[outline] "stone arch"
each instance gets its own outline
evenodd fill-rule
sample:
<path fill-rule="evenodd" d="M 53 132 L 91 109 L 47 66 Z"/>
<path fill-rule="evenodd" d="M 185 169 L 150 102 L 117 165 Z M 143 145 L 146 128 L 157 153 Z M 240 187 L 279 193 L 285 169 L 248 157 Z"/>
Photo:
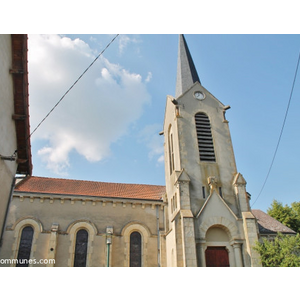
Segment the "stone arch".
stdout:
<path fill-rule="evenodd" d="M 227 229 L 221 225 L 212 225 L 206 232 L 206 242 L 218 241 L 229 242 L 230 236 L 229 238 L 229 233 Z"/>
<path fill-rule="evenodd" d="M 22 231 L 26 226 L 32 226 L 34 231 L 31 249 L 30 258 L 30 259 L 34 259 L 34 254 L 36 250 L 37 245 L 36 245 L 39 234 L 43 231 L 43 227 L 41 222 L 37 219 L 32 217 L 25 217 L 16 221 L 12 228 L 14 231 L 14 242 L 12 246 L 12 255 L 11 257 L 12 261 L 11 266 L 16 266 L 16 260 L 18 256 L 18 253 L 20 242 Z M 31 266 L 31 264 L 28 265 Z"/>
<path fill-rule="evenodd" d="M 121 236 L 123 236 L 124 240 L 124 266 L 127 267 L 129 266 L 130 256 L 130 236 L 132 232 L 136 231 L 140 233 L 142 238 L 142 267 L 146 267 L 147 265 L 147 247 L 149 239 L 151 235 L 149 228 L 145 225 L 139 222 L 130 222 L 124 226 L 121 232 Z"/>
<path fill-rule="evenodd" d="M 230 239 L 230 240 L 237 239 L 239 238 L 238 229 L 236 225 L 234 223 L 223 217 L 211 217 L 203 222 L 200 226 L 200 239 L 205 239 L 206 233 L 209 228 L 213 226 L 218 226 L 222 228 L 222 229 L 226 231 Z"/>
<path fill-rule="evenodd" d="M 239 239 L 239 235 L 238 228 L 233 222 L 229 220 L 224 217 L 211 217 L 206 220 L 200 225 L 200 238 L 201 242 L 197 244 L 199 253 L 200 261 L 201 266 L 206 266 L 205 252 L 207 248 L 213 246 L 220 247 L 224 246 L 228 253 L 229 260 L 230 266 L 242 266 L 239 258 L 241 254 L 239 249 L 235 250 L 235 245 L 234 241 Z M 223 240 L 219 241 L 215 240 L 215 241 L 206 241 L 206 234 L 210 228 L 220 228 L 226 233 L 228 237 L 228 241 Z"/>
<path fill-rule="evenodd" d="M 87 267 L 91 266 L 91 256 L 93 252 L 93 242 L 95 237 L 97 233 L 97 229 L 95 225 L 91 222 L 87 220 L 77 220 L 68 226 L 67 231 L 67 232 L 70 236 L 70 242 L 69 253 L 68 266 L 72 267 L 74 264 L 75 247 L 76 243 L 76 236 L 78 231 L 82 229 L 83 229 L 87 230 L 88 234 L 87 256 L 86 265 Z"/>
<path fill-rule="evenodd" d="M 19 219 L 13 224 L 12 229 L 16 231 L 17 230 L 21 228 L 19 227 L 24 227 L 27 225 L 32 225 L 36 231 L 41 232 L 43 231 L 43 226 L 40 220 L 36 218 L 32 217 L 24 217 Z"/>
<path fill-rule="evenodd" d="M 88 229 L 89 231 L 95 235 L 97 234 L 97 229 L 95 225 L 91 221 L 87 220 L 76 220 L 68 226 L 67 231 L 66 229 L 67 234 L 71 234 L 74 230 L 78 231 L 80 228 L 81 226 L 84 229 Z"/>

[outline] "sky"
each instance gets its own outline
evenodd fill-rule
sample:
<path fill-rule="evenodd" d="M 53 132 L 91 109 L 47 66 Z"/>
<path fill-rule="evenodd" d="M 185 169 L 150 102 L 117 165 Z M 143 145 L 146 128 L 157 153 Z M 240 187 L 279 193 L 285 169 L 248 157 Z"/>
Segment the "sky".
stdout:
<path fill-rule="evenodd" d="M 37 125 L 116 34 L 121 34 L 63 100 L 32 136 L 33 175 L 76 179 L 153 184 L 164 185 L 163 142 L 158 133 L 162 130 L 166 96 L 175 94 L 178 38 L 178 33 L 184 33 L 202 84 L 207 89 L 224 104 L 232 107 L 225 113 L 229 123 L 238 171 L 247 179 L 247 190 L 252 196 L 252 203 L 256 200 L 269 169 L 278 140 L 288 102 L 300 48 L 300 39 L 299 32 L 299 1 L 287 0 L 284 5 L 278 1 L 191 1 L 180 2 L 160 1 L 142 2 L 133 0 L 97 2 L 88 0 L 84 2 L 53 1 L 48 4 L 40 4 L 35 1 L 17 1 L 3 3 L 0 24 L 2 33 L 29 33 L 29 90 L 31 130 Z M 299 161 L 298 157 L 299 137 L 299 76 L 297 78 L 293 95 L 281 142 L 267 184 L 253 208 L 267 210 L 274 198 L 286 204 L 300 200 L 297 192 Z M 244 293 L 244 279 L 253 280 L 253 272 L 234 268 L 224 274 L 220 271 L 206 270 L 201 280 L 207 286 L 218 279 L 220 296 L 224 297 L 223 291 L 232 281 L 232 275 L 238 284 L 234 287 Z M 283 286 L 285 278 L 289 286 L 297 286 L 297 276 L 290 276 L 290 269 L 268 272 L 256 269 L 255 277 L 271 284 L 280 277 Z M 96 276 L 78 274 L 82 280 L 88 278 L 87 284 L 96 286 L 104 282 L 107 291 L 116 294 L 115 283 L 105 270 L 104 277 L 97 271 Z M 144 278 L 152 271 L 146 270 L 144 276 L 136 276 L 127 269 L 124 274 L 118 269 L 113 275 L 115 279 L 119 273 L 118 286 L 128 287 L 126 278 L 144 288 Z M 294 288 L 286 289 L 261 289 L 259 293 L 278 298 L 286 297 L 288 293 L 294 296 Z M 202 271 L 197 269 L 197 276 L 181 276 L 184 270 L 178 270 L 178 277 L 187 279 L 187 284 L 191 286 L 191 278 L 195 278 L 197 284 Z M 155 279 L 169 282 L 172 287 L 174 277 L 156 272 Z M 181 293 L 180 289 L 166 289 L 168 297 L 177 296 Z M 74 297 L 86 296 L 87 289 L 75 289 Z M 61 33 L 50 37 L 36 35 L 40 33 L 48 34 Z M 187 289 L 182 289 L 182 296 L 187 297 Z M 45 274 L 34 278 L 44 280 Z M 119 288 L 121 297 L 125 289 Z M 19 279 L 19 286 L 26 281 Z"/>
<path fill-rule="evenodd" d="M 33 165 L 33 175 L 38 176 L 112 182 L 165 185 L 163 137 L 158 134 L 163 128 L 166 96 L 175 94 L 178 42 L 178 34 L 120 34 L 63 99 L 31 137 Z M 283 124 L 292 87 L 300 48 L 300 35 L 186 34 L 186 40 L 203 86 L 225 105 L 231 106 L 227 113 L 238 171 L 243 174 L 247 182 L 247 190 L 252 196 L 251 204 L 255 202 L 252 208 L 267 210 L 274 198 L 284 204 L 300 201 L 297 189 L 300 164 L 298 156 L 300 126 L 298 120 L 300 88 L 300 74 L 296 80 L 282 137 L 270 174 L 264 188 L 258 197 L 269 170 Z M 28 40 L 28 58 L 31 132 L 61 98 L 82 73 L 116 35 L 110 34 L 91 35 L 31 34 Z"/>

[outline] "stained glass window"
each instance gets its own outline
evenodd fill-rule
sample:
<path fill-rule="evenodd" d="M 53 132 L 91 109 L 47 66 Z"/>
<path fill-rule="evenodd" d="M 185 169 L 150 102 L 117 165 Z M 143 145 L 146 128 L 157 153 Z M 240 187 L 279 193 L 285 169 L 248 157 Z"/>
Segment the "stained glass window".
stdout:
<path fill-rule="evenodd" d="M 32 244 L 34 230 L 33 229 L 31 226 L 27 226 L 23 228 L 20 241 L 18 254 L 16 267 L 28 267 L 29 263 L 30 256 Z"/>
<path fill-rule="evenodd" d="M 88 238 L 88 232 L 84 229 L 82 229 L 77 232 L 76 237 L 75 253 L 74 260 L 74 267 L 86 267 L 87 250 Z"/>
<path fill-rule="evenodd" d="M 141 234 L 138 232 L 132 232 L 130 236 L 130 267 L 141 267 L 142 249 L 141 248 Z"/>

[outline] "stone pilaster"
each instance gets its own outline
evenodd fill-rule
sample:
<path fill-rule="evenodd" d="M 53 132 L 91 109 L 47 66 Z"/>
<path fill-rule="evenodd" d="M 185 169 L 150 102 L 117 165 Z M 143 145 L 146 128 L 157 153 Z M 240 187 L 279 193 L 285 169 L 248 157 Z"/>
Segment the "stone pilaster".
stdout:
<path fill-rule="evenodd" d="M 242 242 L 240 242 L 234 241 L 232 244 L 233 250 L 234 248 L 234 253 L 236 265 L 236 267 L 243 267 L 242 252 L 241 248 Z"/>
<path fill-rule="evenodd" d="M 258 240 L 258 234 L 256 220 L 254 216 L 251 212 L 242 212 L 243 223 L 244 231 L 246 242 L 247 253 L 248 253 L 251 263 L 251 267 L 261 267 L 260 258 L 258 252 L 253 249 L 253 248 Z"/>
<path fill-rule="evenodd" d="M 51 230 L 49 243 L 48 250 L 48 254 L 47 258 L 48 260 L 47 267 L 54 267 L 55 263 L 56 252 L 57 244 L 57 233 L 59 225 L 55 223 L 53 225 L 52 223 Z"/>
<path fill-rule="evenodd" d="M 205 247 L 206 241 L 204 240 L 200 240 L 200 243 L 197 243 L 198 262 L 198 266 L 202 267 L 206 267 L 205 251 Z"/>
<path fill-rule="evenodd" d="M 195 237 L 194 226 L 194 222 L 192 212 L 189 210 L 181 210 L 182 230 L 183 241 L 182 239 L 183 247 L 183 256 L 184 266 L 187 267 L 197 267 L 196 250 Z"/>

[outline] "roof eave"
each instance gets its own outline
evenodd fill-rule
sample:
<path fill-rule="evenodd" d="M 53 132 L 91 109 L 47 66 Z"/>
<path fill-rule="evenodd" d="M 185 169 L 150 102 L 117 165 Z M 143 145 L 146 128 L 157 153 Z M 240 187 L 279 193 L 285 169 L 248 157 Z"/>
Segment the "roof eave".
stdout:
<path fill-rule="evenodd" d="M 11 34 L 12 46 L 12 67 L 9 72 L 12 74 L 13 86 L 14 108 L 14 113 L 12 117 L 15 122 L 17 143 L 17 161 L 18 165 L 17 170 L 17 174 L 32 175 L 32 164 L 31 151 L 30 134 L 29 111 L 28 79 L 27 42 L 27 34 Z"/>

